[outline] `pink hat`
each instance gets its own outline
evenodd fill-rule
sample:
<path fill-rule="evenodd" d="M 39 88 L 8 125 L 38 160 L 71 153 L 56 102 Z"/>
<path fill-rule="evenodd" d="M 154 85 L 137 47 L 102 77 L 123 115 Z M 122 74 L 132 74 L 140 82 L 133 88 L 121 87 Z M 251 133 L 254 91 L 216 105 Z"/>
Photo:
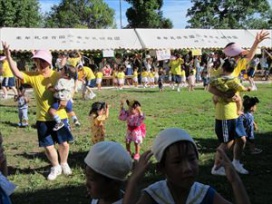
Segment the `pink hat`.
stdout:
<path fill-rule="evenodd" d="M 42 59 L 49 63 L 51 66 L 52 62 L 52 56 L 50 52 L 51 51 L 45 50 L 37 50 L 33 56 L 32 59 L 33 59 L 37 58 Z"/>
<path fill-rule="evenodd" d="M 6 59 L 6 56 L 0 56 L 0 61 L 2 61 Z"/>
<path fill-rule="evenodd" d="M 233 44 L 229 44 L 231 45 L 225 47 L 223 51 L 225 54 L 226 55 L 230 57 L 233 57 L 241 54 L 247 50 L 242 49 L 241 46 L 237 45 L 239 44 L 233 43 Z"/>

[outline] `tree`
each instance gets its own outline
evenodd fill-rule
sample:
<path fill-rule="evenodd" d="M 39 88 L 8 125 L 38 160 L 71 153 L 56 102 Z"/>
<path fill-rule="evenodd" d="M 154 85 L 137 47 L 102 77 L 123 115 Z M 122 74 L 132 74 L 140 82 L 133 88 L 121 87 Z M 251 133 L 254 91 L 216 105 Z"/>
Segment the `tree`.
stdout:
<path fill-rule="evenodd" d="M 39 27 L 41 22 L 41 17 L 39 13 L 39 2 L 36 0 L 26 0 L 22 1 L 16 0 L 0 0 L 0 27 Z"/>
<path fill-rule="evenodd" d="M 52 7 L 52 11 L 46 14 L 45 23 L 45 27 L 71 28 L 103 28 L 114 27 L 114 10 L 108 7 L 108 5 L 101 0 L 63 0 L 60 4 Z"/>
<path fill-rule="evenodd" d="M 173 26 L 171 20 L 163 17 L 163 13 L 161 9 L 163 5 L 163 0 L 125 0 L 133 6 L 127 9 L 126 15 L 128 20 L 128 25 L 125 27 L 130 28 L 172 28 Z"/>
<path fill-rule="evenodd" d="M 271 18 L 271 13 L 269 18 L 269 11 L 270 7 L 267 0 L 249 0 L 245 1 L 237 0 L 192 0 L 193 7 L 187 10 L 187 17 L 192 18 L 188 22 L 190 25 L 186 28 L 202 28 L 231 29 L 252 29 L 256 28 L 261 25 L 264 26 L 269 26 L 269 21 Z M 271 23 L 270 26 L 271 29 Z"/>

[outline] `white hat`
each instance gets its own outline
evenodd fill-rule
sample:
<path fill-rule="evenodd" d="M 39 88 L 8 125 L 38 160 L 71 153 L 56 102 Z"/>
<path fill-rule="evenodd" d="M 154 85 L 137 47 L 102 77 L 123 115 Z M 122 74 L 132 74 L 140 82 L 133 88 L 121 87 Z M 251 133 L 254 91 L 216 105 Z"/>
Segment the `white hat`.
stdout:
<path fill-rule="evenodd" d="M 130 156 L 126 150 L 118 143 L 110 141 L 103 141 L 95 144 L 90 150 L 88 154 L 84 159 L 85 163 L 95 171 L 103 175 L 112 179 L 117 180 L 123 181 L 127 179 L 125 178 L 132 168 L 132 160 Z"/>
<path fill-rule="evenodd" d="M 194 141 L 189 134 L 185 131 L 181 129 L 177 128 L 169 128 L 160 132 L 157 136 L 154 142 L 152 147 L 152 151 L 154 155 L 158 162 L 160 162 L 163 156 L 165 149 L 172 144 L 179 141 L 188 141 L 194 144 L 196 150 L 197 152 L 197 149 Z"/>

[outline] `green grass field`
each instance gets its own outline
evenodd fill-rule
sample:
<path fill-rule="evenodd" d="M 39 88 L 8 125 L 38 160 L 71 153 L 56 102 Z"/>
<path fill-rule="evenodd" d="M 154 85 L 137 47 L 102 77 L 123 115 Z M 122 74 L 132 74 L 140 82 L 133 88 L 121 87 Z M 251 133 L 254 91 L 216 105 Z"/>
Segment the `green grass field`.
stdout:
<path fill-rule="evenodd" d="M 12 99 L 0 101 L 0 129 L 3 135 L 5 151 L 7 157 L 10 180 L 19 186 L 12 196 L 13 203 L 28 204 L 37 203 L 41 204 L 46 203 L 70 204 L 90 203 L 86 195 L 84 169 L 84 158 L 91 146 L 88 115 L 92 102 L 97 100 L 106 102 L 111 105 L 109 118 L 106 124 L 107 136 L 106 140 L 117 141 L 124 145 L 124 136 L 126 129 L 126 124 L 118 119 L 119 108 L 121 99 L 138 99 L 142 105 L 142 109 L 146 115 L 147 135 L 142 145 L 142 152 L 150 148 L 154 138 L 159 131 L 168 127 L 179 127 L 188 131 L 196 141 L 199 147 L 200 155 L 200 173 L 198 181 L 211 185 L 228 199 L 233 200 L 231 187 L 225 177 L 211 176 L 210 171 L 213 164 L 213 158 L 218 142 L 214 132 L 214 109 L 210 94 L 198 86 L 194 92 L 183 90 L 179 93 L 168 88 L 163 92 L 159 92 L 157 88 L 153 89 L 127 89 L 120 91 L 112 89 L 103 90 L 97 93 L 97 97 L 93 100 L 81 100 L 79 93 L 75 99 L 74 108 L 82 125 L 79 129 L 72 126 L 72 130 L 75 140 L 71 145 L 69 163 L 73 171 L 73 175 L 69 177 L 61 175 L 54 181 L 47 181 L 46 177 L 50 167 L 48 161 L 43 153 L 43 149 L 38 148 L 36 129 L 31 127 L 23 129 L 16 126 L 18 121 L 16 104 Z M 256 96 L 261 100 L 254 118 L 258 124 L 259 129 L 256 133 L 256 139 L 257 147 L 265 150 L 259 155 L 250 155 L 246 147 L 243 162 L 245 167 L 250 171 L 250 175 L 241 175 L 242 179 L 253 204 L 259 204 L 272 203 L 271 187 L 272 183 L 272 115 L 272 84 L 258 85 L 258 92 L 249 92 L 249 96 Z M 154 172 L 157 172 L 152 164 L 146 175 L 143 186 L 147 185 L 162 177 Z M 32 94 L 29 112 L 30 124 L 35 124 L 35 101 Z"/>

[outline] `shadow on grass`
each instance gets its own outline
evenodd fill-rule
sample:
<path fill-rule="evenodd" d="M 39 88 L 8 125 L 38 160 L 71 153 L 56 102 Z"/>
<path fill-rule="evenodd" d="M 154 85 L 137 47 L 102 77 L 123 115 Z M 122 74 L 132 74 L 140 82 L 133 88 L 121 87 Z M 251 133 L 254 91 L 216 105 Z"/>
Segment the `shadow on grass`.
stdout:
<path fill-rule="evenodd" d="M 12 203 L 29 204 L 54 204 L 52 203 L 61 204 L 83 204 L 90 203 L 90 198 L 87 198 L 86 188 L 84 184 L 77 186 L 68 186 L 61 188 L 57 188 L 47 189 L 37 190 L 33 189 L 33 192 L 21 193 L 16 193 L 11 196 Z"/>
<path fill-rule="evenodd" d="M 18 125 L 18 123 L 14 123 L 9 121 L 1 121 L 0 123 L 3 124 L 13 127 L 19 127 L 20 128 Z"/>
<path fill-rule="evenodd" d="M 38 158 L 39 159 L 43 161 L 48 163 L 48 166 L 37 168 L 30 168 L 32 167 L 21 169 L 22 168 L 12 167 L 8 167 L 9 173 L 10 175 L 14 175 L 19 173 L 22 174 L 30 174 L 37 173 L 37 172 L 41 174 L 46 178 L 48 173 L 51 166 L 50 167 L 49 161 L 46 156 L 43 152 L 33 152 L 31 153 L 26 153 L 18 154 L 16 155 L 21 156 L 29 160 L 34 160 Z M 71 152 L 69 153 L 69 157 L 68 159 L 69 165 L 72 169 L 80 167 L 80 168 L 85 169 L 85 166 L 84 159 L 86 156 L 88 152 Z"/>

